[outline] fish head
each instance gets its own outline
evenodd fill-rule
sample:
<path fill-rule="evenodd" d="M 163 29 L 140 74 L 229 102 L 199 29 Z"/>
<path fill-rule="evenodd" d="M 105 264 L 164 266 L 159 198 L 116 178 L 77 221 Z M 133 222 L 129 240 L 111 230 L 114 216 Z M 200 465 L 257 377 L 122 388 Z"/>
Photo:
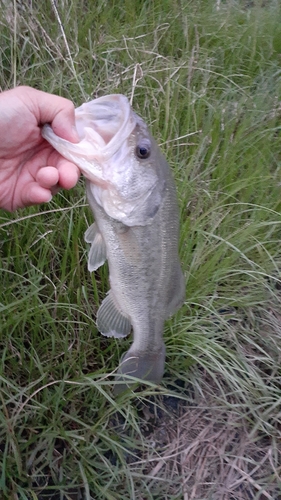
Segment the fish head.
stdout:
<path fill-rule="evenodd" d="M 43 127 L 42 134 L 63 156 L 76 164 L 88 180 L 90 193 L 109 216 L 129 226 L 145 225 L 151 222 L 160 207 L 165 189 L 165 161 L 145 122 L 133 111 L 128 100 L 124 95 L 112 94 L 83 104 L 75 110 L 76 126 L 81 142 L 73 144 L 55 135 L 49 124 Z"/>

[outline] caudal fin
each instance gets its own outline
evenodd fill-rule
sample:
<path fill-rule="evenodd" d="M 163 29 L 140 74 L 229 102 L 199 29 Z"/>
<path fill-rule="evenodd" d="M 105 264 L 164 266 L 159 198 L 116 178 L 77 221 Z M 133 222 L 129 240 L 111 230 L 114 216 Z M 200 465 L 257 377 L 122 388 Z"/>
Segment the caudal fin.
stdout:
<path fill-rule="evenodd" d="M 156 384 L 160 383 L 164 373 L 165 357 L 165 346 L 164 342 L 160 350 L 155 352 L 151 351 L 145 352 L 140 352 L 134 349 L 134 345 L 132 345 L 128 352 L 122 356 L 120 364 L 115 380 L 114 394 L 116 395 L 121 393 L 131 387 L 135 386 L 138 381 L 132 379 L 132 377 L 138 379 L 151 382 Z"/>

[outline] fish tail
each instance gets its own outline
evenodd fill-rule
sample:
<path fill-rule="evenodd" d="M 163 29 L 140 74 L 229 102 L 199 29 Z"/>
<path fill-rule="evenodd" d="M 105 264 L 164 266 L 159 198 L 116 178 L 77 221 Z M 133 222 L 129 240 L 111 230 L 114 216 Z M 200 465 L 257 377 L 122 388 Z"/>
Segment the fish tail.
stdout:
<path fill-rule="evenodd" d="M 144 381 L 148 381 L 156 384 L 160 383 L 164 373 L 165 357 L 165 345 L 163 343 L 160 349 L 156 351 L 139 351 L 134 348 L 134 343 L 126 354 L 122 356 L 121 361 L 115 380 L 114 394 L 116 395 L 121 393 L 133 386 L 135 386 L 138 381 L 132 379 L 132 377 Z"/>

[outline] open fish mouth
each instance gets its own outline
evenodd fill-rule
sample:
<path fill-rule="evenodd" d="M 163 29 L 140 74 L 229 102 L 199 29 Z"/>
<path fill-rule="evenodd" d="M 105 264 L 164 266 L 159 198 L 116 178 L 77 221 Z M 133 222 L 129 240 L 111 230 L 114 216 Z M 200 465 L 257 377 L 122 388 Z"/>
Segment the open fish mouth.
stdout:
<path fill-rule="evenodd" d="M 77 130 L 81 140 L 88 139 L 98 150 L 102 150 L 104 154 L 109 150 L 112 155 L 120 146 L 120 141 L 124 141 L 131 133 L 135 126 L 135 122 L 128 99 L 124 95 L 115 94 L 99 98 L 91 102 L 82 104 L 75 112 Z"/>
<path fill-rule="evenodd" d="M 58 151 L 66 158 L 78 164 L 85 177 L 91 181 L 96 182 L 103 179 L 103 170 L 102 165 L 108 161 L 119 149 L 136 127 L 137 120 L 135 115 L 126 96 L 119 94 L 111 94 L 113 95 L 104 96 L 83 104 L 75 110 L 75 118 L 76 126 L 80 139 L 80 143 L 71 143 L 55 135 L 50 125 L 44 125 L 42 132 L 42 136 Z"/>

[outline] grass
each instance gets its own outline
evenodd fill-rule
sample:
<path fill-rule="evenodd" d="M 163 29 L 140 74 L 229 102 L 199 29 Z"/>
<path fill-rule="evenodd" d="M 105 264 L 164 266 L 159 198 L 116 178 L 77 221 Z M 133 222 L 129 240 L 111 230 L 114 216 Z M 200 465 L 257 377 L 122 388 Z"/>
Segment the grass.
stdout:
<path fill-rule="evenodd" d="M 144 391 L 114 400 L 111 393 L 112 375 L 130 342 L 101 338 L 95 327 L 95 313 L 108 288 L 106 266 L 93 275 L 88 274 L 86 264 L 87 249 L 82 236 L 93 218 L 87 205 L 83 180 L 70 192 L 60 192 L 50 204 L 12 213 L 0 212 L 0 321 L 1 325 L 0 404 L 0 491 L 3 499 L 186 500 L 281 499 L 280 425 L 281 382 L 280 377 L 281 344 L 280 243 L 281 236 L 280 203 L 280 109 L 281 13 L 278 1 L 159 1 L 131 2 L 70 0 L 63 2 L 1 2 L 0 89 L 23 84 L 68 97 L 78 105 L 88 99 L 114 92 L 125 93 L 132 101 L 134 109 L 144 117 L 171 165 L 177 185 L 181 215 L 180 255 L 187 282 L 185 306 L 166 323 L 167 371 L 160 390 L 148 385 Z"/>

